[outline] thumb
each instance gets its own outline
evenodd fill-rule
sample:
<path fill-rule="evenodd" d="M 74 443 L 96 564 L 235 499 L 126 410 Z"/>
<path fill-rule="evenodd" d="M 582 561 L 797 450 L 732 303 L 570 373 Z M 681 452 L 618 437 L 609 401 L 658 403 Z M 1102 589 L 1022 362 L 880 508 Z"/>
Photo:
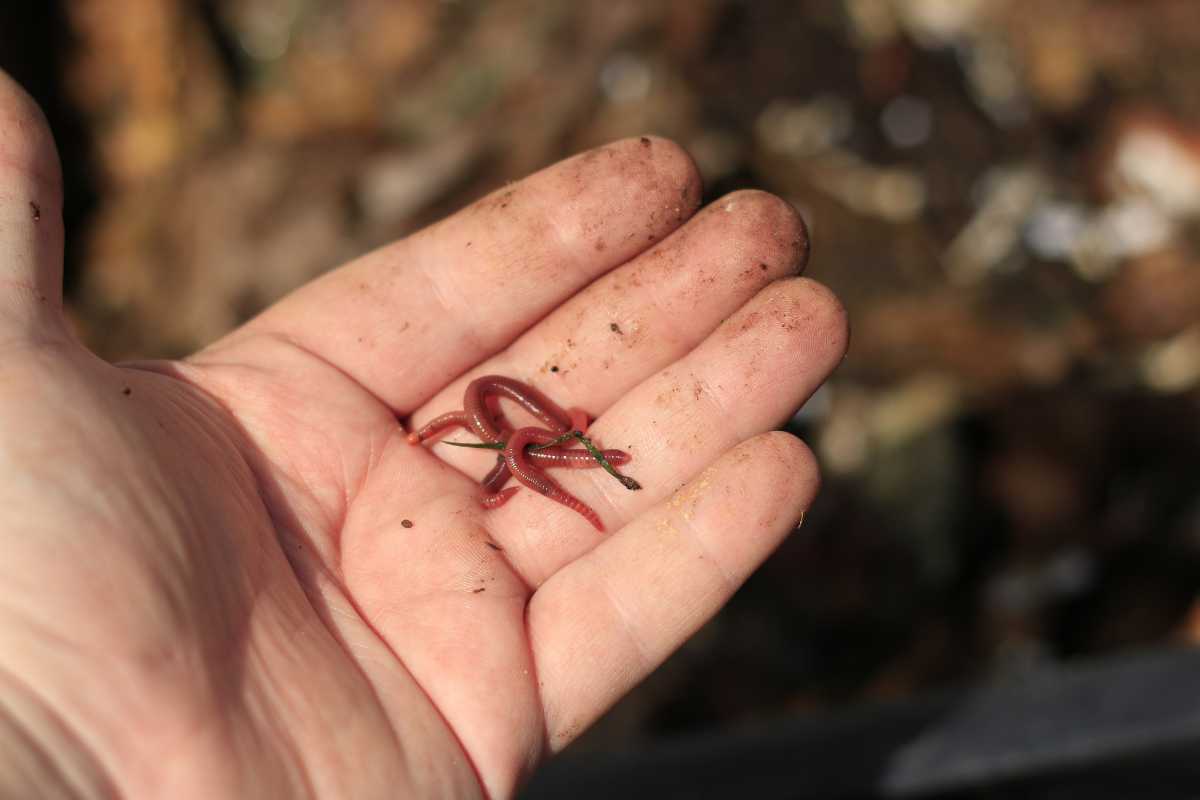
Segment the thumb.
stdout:
<path fill-rule="evenodd" d="M 56 149 L 47 122 L 34 100 L 4 72 L 0 70 L 0 343 L 8 343 L 20 338 L 58 338 L 67 336 L 62 311 L 62 259 L 63 245 L 61 172 Z"/>

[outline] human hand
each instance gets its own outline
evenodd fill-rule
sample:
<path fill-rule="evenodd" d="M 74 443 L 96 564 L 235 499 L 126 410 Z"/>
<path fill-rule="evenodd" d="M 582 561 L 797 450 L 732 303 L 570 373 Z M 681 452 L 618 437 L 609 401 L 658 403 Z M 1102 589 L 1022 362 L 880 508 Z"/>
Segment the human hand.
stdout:
<path fill-rule="evenodd" d="M 585 153 L 499 191 L 437 225 L 331 272 L 186 361 L 109 366 L 74 341 L 61 313 L 61 190 L 54 147 L 32 102 L 0 75 L 0 537 L 0 795 L 402 797 L 511 794 L 546 754 L 561 749 L 708 620 L 795 525 L 817 489 L 817 470 L 809 450 L 790 434 L 773 432 L 834 368 L 847 346 L 845 315 L 827 289 L 795 276 L 808 253 L 805 230 L 790 206 L 763 192 L 737 192 L 696 213 L 700 181 L 687 155 L 666 140 L 636 138 Z M 481 510 L 477 483 L 494 454 L 408 444 L 397 417 L 419 424 L 459 405 L 466 382 L 483 373 L 510 374 L 598 417 L 590 432 L 602 446 L 626 449 L 643 492 L 628 492 L 599 469 L 570 473 L 562 482 L 598 512 L 611 533 L 601 535 L 579 515 L 526 490 L 496 511 Z"/>

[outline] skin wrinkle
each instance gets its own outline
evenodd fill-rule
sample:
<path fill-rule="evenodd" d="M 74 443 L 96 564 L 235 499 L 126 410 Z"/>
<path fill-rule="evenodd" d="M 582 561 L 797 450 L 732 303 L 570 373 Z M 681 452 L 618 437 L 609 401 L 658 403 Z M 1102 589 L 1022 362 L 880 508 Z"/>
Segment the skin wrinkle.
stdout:
<path fill-rule="evenodd" d="M 352 503 L 352 496 L 360 491 L 366 480 L 366 477 L 371 470 L 374 462 L 375 445 L 373 436 L 367 436 L 368 454 L 359 480 L 355 481 L 351 476 L 345 453 L 339 448 L 338 453 L 338 463 L 341 473 L 342 507 L 348 510 Z M 357 483 L 355 489 L 351 491 L 351 485 Z M 344 517 L 342 521 L 344 526 Z"/>
<path fill-rule="evenodd" d="M 12 598 L 8 597 L 3 601 L 4 605 L 0 607 L 0 611 L 19 621 L 27 630 L 31 634 L 55 645 L 64 651 L 80 653 L 88 657 L 101 658 L 105 653 L 97 652 L 95 648 L 86 646 L 82 641 L 69 640 L 52 629 L 34 613 L 33 609 L 20 607 L 13 604 Z M 5 670 L 5 664 L 0 660 L 0 670 Z"/>
<path fill-rule="evenodd" d="M 629 492 L 623 488 L 619 491 L 615 488 L 612 477 L 600 471 L 596 471 L 587 475 L 592 485 L 590 494 L 595 495 L 603 503 L 608 513 L 605 518 L 618 520 L 616 524 L 612 526 L 610 535 L 597 531 L 598 539 L 615 534 L 628 522 L 623 504 L 618 500 Z"/>
<path fill-rule="evenodd" d="M 288 533 L 298 541 L 308 537 L 302 532 L 294 530 L 287 520 L 277 515 L 274 510 L 275 500 L 259 472 L 237 443 L 228 438 L 222 421 L 214 420 L 214 426 L 201 426 L 204 435 L 219 443 L 220 439 L 225 438 L 224 451 L 238 453 L 242 459 L 242 465 L 257 487 L 252 496 L 261 504 L 254 511 L 265 516 L 280 534 L 273 538 L 281 552 L 294 567 L 300 568 L 293 560 L 291 549 L 282 541 L 281 534 Z M 207 410 L 202 405 L 196 409 L 187 408 L 187 404 L 179 402 L 182 398 L 195 399 L 191 392 L 204 392 L 203 396 L 216 404 L 226 414 L 233 413 L 221 405 L 218 399 L 184 377 L 154 369 L 152 364 L 127 367 L 174 380 L 183 385 L 184 395 L 168 394 L 168 399 L 176 400 L 183 419 L 191 420 L 198 414 L 204 416 Z M 309 483 L 304 479 L 300 484 L 289 475 L 280 475 L 279 478 L 285 480 L 294 487 L 302 487 L 316 507 L 322 507 Z M 334 524 L 327 533 L 331 536 L 333 531 L 340 530 L 340 526 Z M 260 554 L 265 552 L 265 543 L 260 543 L 258 550 Z"/>
<path fill-rule="evenodd" d="M 565 260 L 561 262 L 571 269 L 573 274 L 576 279 L 575 284 L 583 287 L 588 286 L 596 280 L 597 276 L 591 272 L 577 259 Z M 548 309 L 539 316 L 537 320 L 532 321 L 527 327 L 531 327 L 554 311 L 557 306 Z M 561 281 L 562 277 L 559 273 L 548 277 L 549 280 Z M 610 269 L 615 269 L 620 265 L 611 265 Z M 601 274 L 609 274 L 607 270 Z"/>
<path fill-rule="evenodd" d="M 0 284 L 14 288 L 21 294 L 31 297 L 36 301 L 43 302 L 51 302 L 50 296 L 44 292 L 33 282 L 19 279 L 0 277 Z M 53 301 L 57 307 L 61 307 L 61 299 L 55 297 Z"/>
<path fill-rule="evenodd" d="M 391 655 L 410 683 L 424 698 L 454 743 L 460 755 L 468 765 L 478 786 L 482 792 L 486 784 L 476 763 L 469 753 L 458 732 L 451 724 L 422 683 L 416 679 L 408 665 L 350 593 L 346 593 L 346 601 L 354 608 L 362 623 L 376 638 Z M 389 723 L 388 728 L 392 735 L 395 753 L 408 754 L 400 743 L 399 727 L 393 717 L 391 707 L 383 701 L 378 689 L 366 675 L 361 665 L 356 660 L 350 659 L 366 682 L 378 706 L 387 718 Z M 408 765 L 410 774 L 419 774 Z"/>
<path fill-rule="evenodd" d="M 105 796 L 113 796 L 117 794 L 112 771 L 105 765 L 97 752 L 85 745 L 85 741 L 77 727 L 70 724 L 65 716 L 58 711 L 46 698 L 27 682 L 0 664 L 0 679 L 17 686 L 23 692 L 25 697 L 46 715 L 59 732 L 74 744 L 74 753 L 82 754 L 93 769 L 92 775 L 99 779 Z M 25 725 L 17 724 L 17 714 L 7 712 L 6 716 L 14 722 L 12 727 L 52 766 L 54 762 L 47 754 L 41 753 L 40 743 Z M 75 785 L 78 776 L 75 769 L 60 769 L 55 771 L 64 781 Z"/>
<path fill-rule="evenodd" d="M 180 741 L 185 740 L 197 730 L 201 730 L 211 722 L 211 715 L 201 715 L 197 716 L 193 714 L 196 719 L 192 722 L 181 732 L 173 732 L 173 741 Z M 119 757 L 119 753 L 109 753 L 109 759 Z M 161 736 L 155 741 L 161 744 Z M 163 763 L 165 759 L 159 758 L 158 762 Z M 98 754 L 96 753 L 97 760 L 102 760 Z M 101 654 L 101 657 L 108 654 Z"/>
<path fill-rule="evenodd" d="M 659 289 L 659 284 L 666 282 L 654 280 L 647 281 L 643 280 L 642 295 L 648 298 L 648 306 L 651 313 L 643 317 L 649 319 L 655 319 L 656 323 L 666 328 L 658 338 L 664 338 L 671 336 L 673 342 L 687 341 L 686 337 L 681 334 L 682 326 L 675 321 L 677 314 L 665 312 L 668 306 L 661 301 Z M 622 338 L 627 349 L 633 348 L 642 337 L 636 335 L 637 331 L 631 328 Z M 660 270 L 668 259 L 658 255 L 653 266 Z M 613 316 L 620 310 L 619 306 L 611 309 L 608 315 Z M 644 265 L 639 268 L 643 273 L 649 265 Z M 621 299 L 625 299 L 627 295 L 622 294 Z"/>
<path fill-rule="evenodd" d="M 741 580 L 729 572 L 721 559 L 716 556 L 711 547 L 704 544 L 704 538 L 700 535 L 700 531 L 693 514 L 685 514 L 676 510 L 674 516 L 676 520 L 681 520 L 686 533 L 704 560 L 712 565 L 713 571 L 721 577 L 728 594 L 732 595 L 741 584 Z"/>
<path fill-rule="evenodd" d="M 16 717 L 15 713 L 7 713 L 7 709 L 0 707 L 0 735 L 5 735 L 10 747 L 0 753 L 0 764 L 8 764 L 11 768 L 7 770 L 0 769 L 0 781 L 9 780 L 15 785 L 21 783 L 28 785 L 34 784 L 36 775 L 44 780 L 38 784 L 49 798 L 51 789 L 55 791 L 55 796 L 66 797 L 85 797 L 83 787 L 68 785 L 72 782 L 64 773 L 68 768 L 67 764 L 56 763 L 35 738 L 30 723 L 26 723 Z M 115 790 L 110 788 L 103 792 L 103 796 L 115 796 Z M 47 785 L 44 781 L 52 782 L 53 786 Z M 0 782 L 0 792 L 5 788 Z"/>
<path fill-rule="evenodd" d="M 522 622 L 529 675 L 534 695 L 541 711 L 542 729 L 540 733 L 540 738 L 544 750 L 548 748 L 551 736 L 549 726 L 549 717 L 543 691 L 543 684 L 540 678 L 540 667 L 538 663 L 534 646 L 534 637 L 530 623 L 530 608 L 534 597 L 535 591 L 531 588 L 527 594 L 522 613 Z M 524 582 L 523 577 L 514 568 L 512 573 Z"/>
<path fill-rule="evenodd" d="M 180 650 L 177 645 L 170 649 L 158 648 L 154 649 L 161 655 L 146 657 L 151 651 L 144 648 L 132 652 L 131 656 L 135 656 L 138 664 L 154 667 L 164 663 L 179 663 Z M 83 643 L 75 642 L 69 642 L 51 631 L 39 620 L 28 614 L 23 614 L 23 622 L 33 633 L 41 633 L 42 638 L 47 638 L 67 651 L 78 651 Z M 109 651 L 91 649 L 89 657 L 97 661 L 113 661 L 119 659 Z M 156 673 L 163 670 L 150 669 Z M 205 673 L 206 679 L 211 677 Z M 214 681 L 209 685 L 215 685 Z"/>
<path fill-rule="evenodd" d="M 694 370 L 689 372 L 689 380 L 699 384 L 702 390 L 697 397 L 693 389 L 692 403 L 703 402 L 711 408 L 713 413 L 706 415 L 702 413 L 694 415 L 701 419 L 723 420 L 727 421 L 728 425 L 717 425 L 711 427 L 724 431 L 733 430 L 733 437 L 726 436 L 722 437 L 726 443 L 721 449 L 721 453 L 728 450 L 747 437 L 740 426 L 741 420 L 740 415 L 729 410 L 729 404 L 721 399 L 723 394 L 703 373 Z M 680 387 L 686 390 L 686 386 Z"/>
<path fill-rule="evenodd" d="M 626 606 L 619 598 L 620 593 L 616 591 L 609 580 L 602 580 L 599 587 L 604 597 L 613 611 L 616 619 L 620 622 L 622 631 L 626 640 L 632 644 L 638 660 L 635 666 L 637 671 L 647 672 L 657 666 L 659 659 L 653 655 L 653 651 L 635 631 L 637 626 L 633 622 L 629 611 Z M 613 574 L 613 570 L 605 570 L 606 574 Z"/>
<path fill-rule="evenodd" d="M 164 507 L 152 507 L 146 499 L 150 492 L 136 492 L 129 495 L 104 495 L 98 498 L 90 490 L 79 494 L 77 503 L 91 508 L 103 519 L 111 519 L 114 526 L 119 524 L 118 519 L 130 517 L 143 519 L 150 530 L 157 530 L 164 514 L 177 521 L 187 519 L 187 511 L 178 507 L 174 500 Z M 100 429 L 77 424 L 74 415 L 68 414 L 63 417 L 63 427 L 70 425 L 81 441 L 92 441 L 104 445 L 105 437 L 127 443 L 132 434 L 140 438 L 141 431 L 110 426 Z M 104 447 L 105 458 L 116 459 L 109 466 L 110 474 L 119 474 L 127 465 L 119 460 L 119 448 Z M 154 473 L 150 479 L 160 486 L 163 478 L 162 474 Z M 79 491 L 79 487 L 62 487 L 68 491 Z M 113 507 L 113 500 L 120 500 L 120 507 Z M 170 552 L 165 555 L 176 556 L 178 552 Z"/>
<path fill-rule="evenodd" d="M 377 450 L 374 436 L 370 436 L 368 444 L 369 450 L 365 466 L 353 492 L 349 490 L 350 482 L 347 475 L 344 503 L 347 513 L 338 529 L 338 541 L 342 541 L 342 535 L 349 512 L 356 498 L 360 496 L 367 486 L 370 477 L 379 466 L 384 456 L 397 437 L 404 439 L 406 435 L 403 427 L 398 424 L 388 432 L 388 434 Z M 407 444 L 406 440 L 402 443 Z"/>
<path fill-rule="evenodd" d="M 277 461 L 277 466 L 285 468 L 281 472 L 286 476 L 289 484 L 297 489 L 296 493 L 307 497 L 312 504 L 320 508 L 321 504 L 317 490 L 306 470 L 301 469 L 294 454 L 289 453 L 287 463 Z M 333 519 L 327 521 L 326 525 L 327 535 L 331 537 L 331 541 L 337 541 L 334 537 L 343 529 L 348 515 L 350 506 L 346 503 L 341 509 L 337 509 Z M 341 496 L 346 497 L 348 490 L 348 486 L 343 482 Z"/>
<path fill-rule="evenodd" d="M 587 241 L 586 220 L 583 225 L 578 227 L 572 223 L 573 215 L 561 212 L 559 208 L 550 209 L 550 214 L 544 208 L 540 208 L 535 221 L 542 224 L 540 226 L 553 234 L 553 239 L 556 245 L 555 251 L 564 255 L 574 253 L 578 243 Z M 569 259 L 571 268 L 577 273 L 581 273 L 580 264 L 574 263 L 579 258 Z M 584 251 L 590 257 L 590 249 L 585 247 Z M 587 273 L 581 276 L 587 278 Z"/>
<path fill-rule="evenodd" d="M 695 513 L 681 511 L 673 501 L 681 493 L 677 493 L 667 500 L 666 516 L 661 516 L 655 526 L 655 530 L 664 533 L 668 531 L 674 538 L 683 538 L 686 534 L 686 539 L 691 542 L 702 559 L 712 565 L 712 570 L 722 578 L 727 594 L 731 595 L 741 585 L 741 581 L 730 573 L 710 547 L 705 545 L 698 526 L 694 519 Z M 701 496 L 705 487 L 712 476 L 705 477 L 711 470 L 705 470 L 697 480 L 702 482 L 695 493 L 688 491 L 685 502 L 692 501 L 694 506 Z M 680 522 L 685 529 L 683 533 L 676 527 L 675 522 Z"/>
<path fill-rule="evenodd" d="M 456 286 L 450 287 L 443 285 L 438 275 L 454 274 L 454 270 L 441 270 L 433 271 L 432 266 L 424 259 L 416 259 L 418 271 L 430 289 L 430 294 L 443 312 L 439 316 L 443 319 L 454 320 L 459 326 L 459 336 L 467 343 L 469 352 L 485 353 L 489 351 L 485 335 L 479 329 L 475 321 L 477 317 L 473 312 L 461 287 Z M 456 308 L 451 296 L 459 299 L 460 308 Z M 408 414 L 411 410 L 393 409 L 399 413 Z"/>
<path fill-rule="evenodd" d="M 481 525 L 484 531 L 483 548 L 491 560 L 499 562 L 516 579 L 525 595 L 527 606 L 536 589 L 515 566 L 508 557 L 507 550 L 494 550 L 485 543 L 489 541 L 496 542 L 496 536 L 490 521 L 493 515 L 485 515 Z"/>
<path fill-rule="evenodd" d="M 288 519 L 277 514 L 274 509 L 274 502 L 268 502 L 267 498 L 274 493 L 267 488 L 269 483 L 252 462 L 245 461 L 247 468 L 252 475 L 257 490 L 253 495 L 259 499 L 262 513 L 269 519 L 276 530 L 282 532 L 292 530 Z M 353 606 L 364 624 L 394 657 L 411 679 L 411 673 L 404 667 L 404 663 L 383 638 L 371 625 L 369 620 L 354 603 L 351 593 L 346 590 L 343 581 L 330 573 L 330 565 L 319 559 L 316 564 L 318 576 L 324 576 L 347 603 Z M 324 621 L 325 617 L 317 611 L 309 594 L 309 588 L 320 593 L 313 580 L 300 578 L 306 572 L 294 563 L 292 549 L 283 545 L 277 536 L 274 540 L 287 561 L 295 570 L 294 574 L 300 593 L 318 620 Z M 349 658 L 350 662 L 355 664 L 358 672 L 374 698 L 377 705 L 389 719 L 389 728 L 394 738 L 394 744 L 397 752 L 402 752 L 399 743 L 399 734 L 387 706 L 383 702 L 374 684 L 366 675 L 355 659 Z M 170 374 L 149 370 L 183 382 L 188 388 L 195 385 L 184 378 Z M 325 624 L 322 628 L 337 641 L 342 641 L 338 632 Z M 233 452 L 241 452 L 240 448 L 235 447 Z M 278 337 L 288 344 L 286 337 Z M 335 548 L 334 554 L 341 551 Z M 304 347 L 298 347 L 304 353 Z"/>
<path fill-rule="evenodd" d="M 193 579 L 196 572 L 188 569 L 188 563 L 200 565 L 199 573 L 208 569 L 217 570 L 226 566 L 221 563 L 213 563 L 204 547 L 195 547 L 192 553 L 171 551 L 172 561 L 155 575 L 162 583 L 161 595 L 174 596 L 170 574 L 173 573 Z M 197 645 L 204 650 L 226 647 L 221 640 L 232 633 L 245 638 L 245 632 L 239 629 L 222 614 L 214 625 L 178 611 L 179 628 L 194 626 L 197 634 Z M 254 590 L 248 590 L 248 575 L 260 566 L 256 561 L 246 565 L 247 569 L 232 576 L 226 585 L 239 595 L 244 596 L 247 603 L 254 603 Z M 194 511 L 190 507 L 173 503 L 166 512 L 174 518 L 177 528 L 185 530 L 196 528 L 193 524 Z M 251 496 L 259 504 L 253 513 L 252 519 L 265 521 L 270 517 L 259 493 L 251 492 Z M 143 516 L 150 520 L 152 513 L 148 504 L 141 502 L 141 495 L 149 496 L 148 492 L 139 494 L 139 507 Z M 227 536 L 218 558 L 236 547 L 231 536 Z M 263 540 L 256 535 L 259 531 L 251 531 L 250 539 L 259 545 L 257 552 L 261 555 L 264 551 Z M 195 591 L 194 580 L 189 580 L 185 586 L 188 593 Z M 214 691 L 223 691 L 219 681 L 213 681 Z M 165 656 L 168 662 L 175 658 L 175 654 L 170 653 Z M 225 611 L 226 603 L 221 602 L 220 611 Z M 166 497 L 169 489 L 164 486 L 162 491 Z M 175 603 L 180 608 L 191 604 Z M 247 467 L 247 477 L 251 474 Z M 236 687 L 223 687 L 228 690 Z"/>
<path fill-rule="evenodd" d="M 271 330 L 257 334 L 266 338 L 266 340 L 280 343 L 292 349 L 345 380 L 354 389 L 368 396 L 381 406 L 388 407 L 381 398 L 376 396 L 347 372 L 297 340 L 287 332 Z M 341 530 L 345 523 L 346 516 L 354 497 L 348 503 L 334 515 L 335 519 L 331 520 L 330 530 Z M 343 496 L 348 490 L 348 486 L 343 486 Z M 222 404 L 228 413 L 234 413 Z"/>
<path fill-rule="evenodd" d="M 200 734 L 216 728 L 222 731 L 230 731 L 231 714 L 222 715 L 218 713 L 206 702 L 188 704 L 185 713 L 177 719 L 174 729 L 169 731 L 169 736 L 161 734 L 153 738 L 153 742 L 158 748 L 154 760 L 155 766 L 161 776 L 170 776 L 170 764 L 182 763 L 184 755 L 180 753 L 187 742 L 208 738 Z M 220 682 L 215 679 L 210 670 L 201 670 L 200 673 L 205 680 L 204 690 L 216 696 L 221 694 Z M 237 694 L 227 694 L 222 698 L 232 703 L 241 699 Z M 236 713 L 246 709 L 239 703 L 229 710 Z"/>
<path fill-rule="evenodd" d="M 342 601 L 354 611 L 351 621 L 357 621 L 391 657 L 396 668 L 402 672 L 404 677 L 424 698 L 471 768 L 478 785 L 484 786 L 482 777 L 467 752 L 458 734 L 422 684 L 416 680 L 404 660 L 373 622 L 370 615 L 357 602 L 352 592 L 347 589 L 339 588 Z M 366 688 L 375 704 L 388 721 L 387 730 L 391 738 L 392 750 L 404 761 L 409 774 L 418 775 L 410 761 L 411 756 L 401 743 L 400 730 L 391 705 L 385 702 L 376 683 L 371 679 L 360 660 L 351 655 L 351 650 L 344 646 L 344 641 L 338 630 L 325 622 L 325 615 L 318 613 L 316 618 L 322 621 L 324 629 L 338 644 Z M 302 590 L 306 602 L 313 603 L 307 592 Z"/>
<path fill-rule="evenodd" d="M 295 738 L 286 727 L 280 724 L 282 717 L 276 714 L 266 715 L 265 724 L 274 732 L 277 740 L 281 742 L 284 753 L 284 761 L 291 764 L 292 768 L 289 773 L 298 777 L 304 798 L 318 798 L 314 780 L 309 768 L 305 763 L 301 755 L 301 750 Z"/>
<path fill-rule="evenodd" d="M 287 753 L 293 756 L 297 767 L 296 771 L 301 777 L 310 797 L 320 797 L 310 768 L 302 762 L 300 746 L 288 729 L 279 725 L 285 718 L 284 714 L 276 713 L 270 716 L 272 726 L 286 744 Z M 323 634 L 327 635 L 335 642 L 341 644 L 337 636 L 317 620 L 310 619 L 307 624 L 302 620 L 297 620 L 290 614 L 284 622 L 285 627 L 290 625 L 294 620 L 300 624 L 295 631 L 287 630 L 293 640 L 314 633 L 319 636 Z M 265 692 L 260 692 L 257 696 L 262 696 L 264 703 L 270 703 L 272 709 L 278 710 L 285 705 L 284 698 Z M 341 651 L 349 661 L 355 662 L 351 648 L 342 646 Z M 360 667 L 357 672 L 363 684 L 370 684 L 369 678 Z M 394 740 L 395 752 L 401 754 L 398 737 Z M 377 707 L 383 708 L 378 698 L 376 698 Z M 262 659 L 261 663 L 265 666 L 270 662 Z M 337 755 L 344 756 L 343 751 L 338 750 Z M 268 671 L 264 670 L 263 675 L 269 675 Z M 268 635 L 279 635 L 278 631 Z"/>

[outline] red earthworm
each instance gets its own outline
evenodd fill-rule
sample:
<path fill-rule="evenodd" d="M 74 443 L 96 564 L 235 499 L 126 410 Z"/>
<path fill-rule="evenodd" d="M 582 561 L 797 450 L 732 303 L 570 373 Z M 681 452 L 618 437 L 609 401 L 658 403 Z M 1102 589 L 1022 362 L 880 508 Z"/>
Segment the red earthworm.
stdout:
<path fill-rule="evenodd" d="M 474 380 L 468 386 L 464 396 L 464 410 L 469 426 L 481 440 L 492 443 L 504 440 L 503 422 L 498 425 L 484 400 L 487 395 L 504 396 L 514 401 L 526 411 L 544 423 L 551 430 L 560 433 L 577 428 L 581 423 L 586 426 L 586 414 L 576 409 L 567 412 L 537 389 L 510 378 L 494 375 L 488 375 Z"/>
<path fill-rule="evenodd" d="M 494 493 L 485 494 L 480 501 L 482 506 L 487 509 L 491 509 L 498 508 L 519 491 L 519 487 L 509 487 L 500 490 Z"/>
<path fill-rule="evenodd" d="M 580 469 L 597 467 L 597 462 L 593 455 L 584 449 L 569 449 L 558 447 L 549 447 L 538 450 L 526 450 L 525 457 L 531 461 L 533 465 L 541 469 L 549 467 L 570 468 Z M 623 450 L 609 449 L 601 451 L 606 459 L 614 466 L 619 466 L 631 462 L 631 456 Z"/>
<path fill-rule="evenodd" d="M 537 467 L 590 468 L 597 466 L 595 459 L 584 449 L 570 449 L 558 446 L 527 451 L 526 455 Z M 428 422 L 417 431 L 410 433 L 407 438 L 409 442 L 415 444 L 432 437 L 444 430 L 457 426 L 468 427 L 467 416 L 462 410 L 443 414 Z M 629 462 L 630 458 L 623 450 L 604 450 L 604 455 L 615 467 Z M 512 430 L 505 423 L 496 427 L 501 437 L 498 441 L 506 441 Z M 484 480 L 484 486 L 496 482 L 497 478 L 493 474 L 499 471 L 502 460 Z M 559 430 L 558 434 L 569 430 L 586 430 L 584 426 Z M 571 414 L 584 413 L 572 408 Z M 503 479 L 507 479 L 506 472 Z"/>
<path fill-rule="evenodd" d="M 565 454 L 576 452 L 557 446 L 535 451 L 527 451 L 527 455 L 540 466 L 556 466 L 585 468 L 597 466 L 596 460 L 583 450 L 579 450 L 578 454 L 589 456 L 586 460 L 580 459 L 577 463 L 572 461 L 572 457 Z M 502 456 L 485 478 L 482 485 L 487 489 L 491 486 L 501 487 L 512 474 Z M 560 434 L 573 429 L 583 432 L 587 426 L 587 414 L 578 409 L 572 409 L 568 412 L 575 424 L 568 428 L 555 431 Z M 500 430 L 505 442 L 513 430 L 504 423 Z"/>
<path fill-rule="evenodd" d="M 547 444 L 572 430 L 584 432 L 589 417 L 579 409 L 564 410 L 537 389 L 503 376 L 490 375 L 473 380 L 465 392 L 464 410 L 442 414 L 407 436 L 409 443 L 417 444 L 451 427 L 466 427 L 487 444 L 506 443 L 505 451 L 481 483 L 486 493 L 481 501 L 485 508 L 497 508 L 519 491 L 517 487 L 501 488 L 512 473 L 523 483 L 580 513 L 603 532 L 603 525 L 594 511 L 564 490 L 541 470 L 549 467 L 588 468 L 598 466 L 596 457 L 586 450 L 554 446 L 535 450 L 524 450 L 526 443 Z M 502 414 L 499 404 L 499 396 L 507 397 L 550 428 L 523 427 L 517 448 L 512 445 L 515 433 Z M 603 455 L 610 465 L 622 465 L 632 460 L 628 454 L 619 450 L 604 450 Z"/>
<path fill-rule="evenodd" d="M 464 410 L 441 415 L 407 437 L 410 443 L 418 443 L 449 427 L 458 426 L 469 427 L 483 442 L 494 443 L 506 441 L 512 430 L 499 412 L 496 397 L 503 396 L 511 399 L 554 431 L 561 433 L 571 430 L 585 431 L 587 426 L 587 413 L 577 409 L 565 410 L 537 389 L 510 378 L 496 375 L 488 375 L 476 379 L 469 384 L 464 396 Z M 566 448 L 548 448 L 531 457 L 540 466 L 594 466 L 595 462 L 590 456 L 585 459 L 565 455 Z M 506 482 L 510 474 L 507 465 L 499 459 L 497 465 L 488 473 L 482 484 L 487 492 L 495 491 Z"/>
<path fill-rule="evenodd" d="M 596 464 L 595 458 L 583 448 L 553 447 L 526 451 L 526 455 L 537 467 L 586 468 L 594 468 Z M 415 444 L 455 425 L 467 427 L 462 420 L 463 412 L 450 412 L 435 419 L 419 430 L 408 435 L 408 442 Z M 611 464 L 618 466 L 628 463 L 632 458 L 624 451 L 613 449 L 601 451 Z M 501 461 L 484 480 L 484 486 L 495 481 L 495 475 Z M 511 430 L 506 427 L 501 429 L 506 439 Z"/>
<path fill-rule="evenodd" d="M 498 492 L 510 476 L 509 472 L 502 453 L 498 453 L 496 461 L 492 468 L 482 480 L 481 485 L 485 492 L 489 495 L 493 493 Z"/>
<path fill-rule="evenodd" d="M 555 434 L 547 430 L 534 427 L 526 427 L 514 431 L 509 438 L 504 451 L 504 460 L 512 474 L 525 485 L 549 498 L 558 502 L 579 513 L 601 532 L 605 530 L 602 522 L 596 512 L 580 500 L 564 490 L 559 484 L 545 474 L 542 470 L 526 461 L 525 444 L 544 444 L 557 438 Z"/>
<path fill-rule="evenodd" d="M 485 376 L 474 381 L 468 386 L 464 398 L 464 410 L 444 413 L 407 436 L 410 443 L 419 443 L 448 428 L 458 426 L 467 427 L 484 442 L 493 443 L 505 441 L 512 429 L 503 418 L 496 403 L 496 395 L 502 395 L 512 399 L 554 431 L 561 433 L 571 430 L 587 431 L 587 414 L 579 409 L 564 410 L 538 390 L 502 376 Z"/>
<path fill-rule="evenodd" d="M 526 450 L 525 456 L 535 466 L 541 469 L 552 467 L 581 469 L 597 467 L 596 459 L 584 449 L 569 449 L 558 447 L 551 447 L 538 450 Z M 491 493 L 498 491 L 511 474 L 501 454 L 496 464 L 480 483 L 486 492 Z M 601 451 L 612 466 L 621 466 L 631 461 L 631 456 L 624 451 L 613 449 Z"/>
<path fill-rule="evenodd" d="M 455 411 L 445 413 L 436 417 L 416 431 L 410 432 L 407 437 L 408 442 L 415 445 L 434 436 L 444 430 L 457 426 L 468 427 L 465 411 Z"/>

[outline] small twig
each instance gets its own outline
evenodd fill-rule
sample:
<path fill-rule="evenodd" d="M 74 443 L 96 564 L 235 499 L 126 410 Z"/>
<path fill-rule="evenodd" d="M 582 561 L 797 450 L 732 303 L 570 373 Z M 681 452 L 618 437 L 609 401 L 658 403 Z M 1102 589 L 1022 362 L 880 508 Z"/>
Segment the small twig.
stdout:
<path fill-rule="evenodd" d="M 620 482 L 626 488 L 630 490 L 638 490 L 642 489 L 641 485 L 631 477 L 619 474 L 599 449 L 580 431 L 570 431 L 545 444 L 528 447 L 532 450 L 538 450 L 557 445 L 571 438 L 578 439 L 601 467 Z M 445 444 L 461 447 L 480 449 L 501 450 L 505 449 L 506 443 L 471 443 L 448 441 L 444 441 Z"/>
<path fill-rule="evenodd" d="M 502 450 L 506 447 L 506 443 L 502 442 L 490 443 L 469 443 L 450 441 L 445 441 L 442 443 L 460 447 L 480 449 Z M 539 450 L 558 445 L 574 437 L 574 432 L 567 432 L 553 440 L 544 444 L 527 446 L 529 450 Z"/>
<path fill-rule="evenodd" d="M 570 431 L 559 436 L 553 440 L 544 444 L 531 446 L 527 449 L 532 450 L 539 450 L 558 445 L 570 439 L 575 435 L 575 431 Z"/>
<path fill-rule="evenodd" d="M 619 474 L 602 453 L 581 431 L 572 431 L 569 435 L 579 440 L 605 471 L 614 477 L 626 488 L 630 490 L 638 490 L 642 489 L 641 485 L 631 477 Z"/>

